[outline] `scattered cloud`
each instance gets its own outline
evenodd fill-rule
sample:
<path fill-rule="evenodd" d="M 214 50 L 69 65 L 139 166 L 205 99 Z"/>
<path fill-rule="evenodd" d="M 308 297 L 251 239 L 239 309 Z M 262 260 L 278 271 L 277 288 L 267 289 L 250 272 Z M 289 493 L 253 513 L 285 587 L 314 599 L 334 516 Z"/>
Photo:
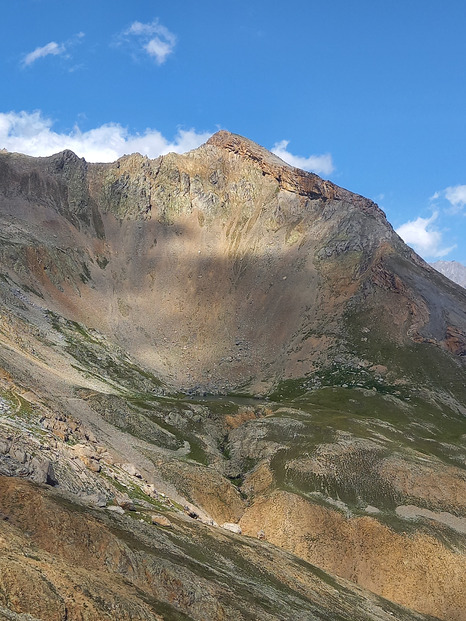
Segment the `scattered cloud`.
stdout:
<path fill-rule="evenodd" d="M 438 216 L 438 212 L 434 212 L 430 218 L 423 218 L 419 217 L 415 220 L 407 222 L 399 227 L 396 231 L 401 238 L 417 252 L 425 258 L 439 258 L 445 256 L 457 246 L 443 247 L 442 232 L 431 226 Z"/>
<path fill-rule="evenodd" d="M 29 53 L 25 56 L 22 62 L 23 68 L 32 65 L 36 61 L 41 58 L 51 55 L 55 56 L 65 54 L 66 50 L 66 46 L 62 43 L 59 44 L 54 41 L 52 41 L 41 47 L 37 47 L 36 49 Z"/>
<path fill-rule="evenodd" d="M 69 148 L 79 156 L 91 162 L 111 162 L 128 153 L 138 152 L 151 158 L 170 152 L 182 153 L 198 147 L 211 136 L 211 132 L 198 132 L 193 129 L 179 129 L 173 140 L 166 139 L 157 129 L 147 129 L 143 134 L 133 133 L 118 123 L 108 123 L 82 133 L 77 125 L 69 133 L 59 133 L 52 130 L 53 122 L 45 117 L 38 111 L 32 113 L 24 112 L 0 113 L 0 148 L 23 153 L 34 156 L 47 156 Z"/>
<path fill-rule="evenodd" d="M 444 191 L 445 198 L 448 200 L 452 207 L 454 212 L 457 212 L 463 209 L 466 204 L 466 185 L 459 185 L 447 187 Z"/>
<path fill-rule="evenodd" d="M 43 46 L 37 48 L 23 57 L 22 64 L 23 68 L 30 66 L 39 59 L 48 56 L 63 56 L 70 59 L 69 48 L 80 42 L 86 35 L 82 32 L 78 32 L 65 42 L 59 43 L 52 41 Z"/>
<path fill-rule="evenodd" d="M 463 210 L 466 204 L 466 185 L 458 185 L 454 186 L 450 186 L 440 191 L 436 191 L 429 199 L 433 207 L 438 209 L 440 204 L 442 207 L 442 213 L 450 215 L 456 215 L 462 212 L 466 215 L 466 210 Z"/>
<path fill-rule="evenodd" d="M 292 166 L 319 174 L 329 175 L 334 171 L 334 167 L 331 154 L 316 155 L 312 155 L 308 157 L 297 156 L 289 152 L 287 149 L 289 142 L 288 140 L 282 140 L 282 141 L 275 143 L 272 149 L 273 153 Z"/>
<path fill-rule="evenodd" d="M 173 53 L 176 43 L 176 37 L 169 29 L 164 26 L 157 19 L 149 23 L 134 22 L 123 34 L 126 38 L 131 37 L 136 37 L 138 41 L 147 54 L 159 65 L 163 64 L 171 53 Z"/>

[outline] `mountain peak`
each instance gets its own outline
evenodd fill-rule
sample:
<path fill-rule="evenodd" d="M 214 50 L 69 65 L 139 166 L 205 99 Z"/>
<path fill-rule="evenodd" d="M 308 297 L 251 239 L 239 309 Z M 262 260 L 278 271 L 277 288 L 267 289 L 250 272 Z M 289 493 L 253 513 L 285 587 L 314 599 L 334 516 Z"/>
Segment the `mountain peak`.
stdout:
<path fill-rule="evenodd" d="M 291 169 L 295 168 L 290 165 L 274 154 L 265 148 L 251 140 L 240 135 L 232 133 L 226 130 L 220 130 L 208 139 L 207 144 L 223 148 L 242 156 L 260 162 L 262 161 L 267 163 L 271 166 L 286 167 Z"/>
<path fill-rule="evenodd" d="M 272 175 L 280 184 L 281 188 L 300 194 L 309 195 L 313 198 L 322 198 L 326 199 L 335 198 L 337 186 L 327 181 L 323 180 L 315 174 L 291 166 L 265 148 L 251 140 L 240 135 L 221 130 L 211 137 L 206 144 L 224 149 L 240 157 L 253 162 L 261 168 L 264 175 Z"/>
<path fill-rule="evenodd" d="M 79 619 L 85 606 L 88 621 L 104 619 L 113 605 L 122 621 L 132 619 L 181 618 L 208 621 L 243 618 L 246 607 L 254 619 L 355 618 L 371 621 L 438 619 L 464 621 L 466 558 L 461 552 L 466 492 L 464 435 L 466 342 L 466 292 L 436 272 L 404 245 L 373 202 L 289 165 L 248 139 L 221 131 L 200 148 L 185 154 L 171 153 L 153 160 L 136 153 L 107 164 L 87 163 L 68 150 L 45 159 L 0 153 L 0 527 L 2 587 L 0 618 L 62 618 L 66 601 L 69 621 Z M 413 613 L 364 592 L 363 587 L 434 616 Z M 76 546 L 63 546 L 62 521 Z M 90 587 L 75 600 L 75 585 L 84 581 Z"/>
<path fill-rule="evenodd" d="M 269 175 L 275 178 L 279 183 L 281 189 L 285 190 L 314 199 L 333 200 L 345 200 L 351 202 L 367 213 L 385 219 L 385 215 L 375 203 L 369 199 L 353 193 L 336 185 L 330 181 L 323 179 L 315 174 L 292 166 L 265 148 L 251 140 L 240 135 L 225 130 L 221 130 L 209 138 L 206 144 L 224 149 L 240 157 L 251 161 L 261 168 L 264 176 Z"/>

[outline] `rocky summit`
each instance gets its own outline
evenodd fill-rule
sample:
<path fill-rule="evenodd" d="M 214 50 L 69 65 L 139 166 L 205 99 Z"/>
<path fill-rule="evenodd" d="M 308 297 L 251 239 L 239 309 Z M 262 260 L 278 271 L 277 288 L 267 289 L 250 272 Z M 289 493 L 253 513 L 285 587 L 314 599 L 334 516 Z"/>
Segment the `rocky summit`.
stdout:
<path fill-rule="evenodd" d="M 198 149 L 182 155 L 172 153 L 152 160 L 135 153 L 110 164 L 90 164 L 69 151 L 41 159 L 0 151 L 0 618 L 80 621 L 129 620 L 360 620 L 466 619 L 466 512 L 465 431 L 466 291 L 432 268 L 401 241 L 375 203 L 287 164 L 248 139 L 221 130 Z"/>

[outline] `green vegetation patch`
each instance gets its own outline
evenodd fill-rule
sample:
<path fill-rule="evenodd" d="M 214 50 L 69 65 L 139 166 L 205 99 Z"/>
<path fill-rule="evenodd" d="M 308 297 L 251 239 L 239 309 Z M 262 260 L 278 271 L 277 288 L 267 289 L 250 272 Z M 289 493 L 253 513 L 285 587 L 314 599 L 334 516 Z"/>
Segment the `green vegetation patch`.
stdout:
<path fill-rule="evenodd" d="M 112 386 L 117 391 L 124 393 L 159 393 L 163 392 L 162 382 L 150 372 L 131 361 L 121 349 L 108 341 L 104 336 L 80 323 L 66 319 L 48 310 L 46 314 L 53 328 L 65 338 L 65 350 L 76 360 L 77 364 L 74 368 Z"/>

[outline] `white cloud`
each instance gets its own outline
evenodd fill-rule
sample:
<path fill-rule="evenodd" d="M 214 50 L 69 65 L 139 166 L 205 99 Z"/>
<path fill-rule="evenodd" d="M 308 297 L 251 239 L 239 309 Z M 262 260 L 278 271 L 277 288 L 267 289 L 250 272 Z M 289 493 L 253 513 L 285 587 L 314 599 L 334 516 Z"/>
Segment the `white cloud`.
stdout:
<path fill-rule="evenodd" d="M 396 231 L 401 238 L 409 245 L 413 247 L 416 252 L 426 258 L 439 258 L 445 256 L 457 246 L 455 245 L 448 247 L 442 247 L 442 233 L 431 226 L 438 216 L 438 212 L 434 212 L 430 218 L 423 218 L 419 217 L 413 221 L 409 221 L 399 227 Z"/>
<path fill-rule="evenodd" d="M 466 185 L 448 186 L 444 191 L 445 197 L 450 203 L 456 212 L 461 210 L 466 204 Z"/>
<path fill-rule="evenodd" d="M 166 58 L 173 50 L 173 46 L 169 43 L 161 40 L 158 37 L 150 40 L 144 47 L 144 48 L 150 56 L 153 56 L 158 64 L 162 64 L 165 62 Z"/>
<path fill-rule="evenodd" d="M 151 158 L 170 152 L 182 153 L 195 148 L 202 144 L 211 136 L 211 132 L 197 132 L 193 129 L 187 130 L 180 129 L 172 141 L 165 138 L 157 129 L 148 129 L 142 134 L 133 134 L 121 125 L 116 123 L 108 123 L 93 129 L 83 132 L 76 126 L 69 133 L 59 133 L 52 130 L 52 120 L 43 117 L 40 112 L 27 113 L 23 112 L 0 113 L 0 147 L 34 156 L 43 156 L 50 155 L 69 148 L 79 156 L 91 162 L 111 162 L 128 153 L 138 152 Z"/>
<path fill-rule="evenodd" d="M 72 47 L 81 42 L 85 36 L 85 32 L 78 32 L 66 41 L 61 43 L 57 43 L 53 41 L 41 47 L 38 47 L 23 58 L 22 62 L 22 66 L 25 67 L 29 66 L 39 59 L 50 55 L 55 56 L 63 56 L 66 58 L 70 58 L 69 51 Z"/>
<path fill-rule="evenodd" d="M 273 153 L 292 166 L 319 174 L 330 174 L 334 171 L 334 167 L 331 154 L 316 155 L 312 155 L 308 157 L 297 156 L 289 152 L 287 149 L 289 141 L 283 139 L 282 141 L 275 143 L 272 149 Z"/>
<path fill-rule="evenodd" d="M 55 55 L 53 56 L 64 54 L 66 51 L 66 46 L 63 44 L 57 44 L 54 40 L 41 47 L 38 47 L 34 50 L 26 55 L 23 60 L 22 63 L 24 67 L 29 66 L 39 59 L 45 57 L 49 55 Z"/>
<path fill-rule="evenodd" d="M 123 34 L 127 36 L 133 36 L 138 37 L 143 49 L 160 65 L 164 63 L 169 55 L 173 52 L 176 44 L 176 36 L 172 33 L 156 19 L 152 22 L 148 23 L 134 22 Z"/>

